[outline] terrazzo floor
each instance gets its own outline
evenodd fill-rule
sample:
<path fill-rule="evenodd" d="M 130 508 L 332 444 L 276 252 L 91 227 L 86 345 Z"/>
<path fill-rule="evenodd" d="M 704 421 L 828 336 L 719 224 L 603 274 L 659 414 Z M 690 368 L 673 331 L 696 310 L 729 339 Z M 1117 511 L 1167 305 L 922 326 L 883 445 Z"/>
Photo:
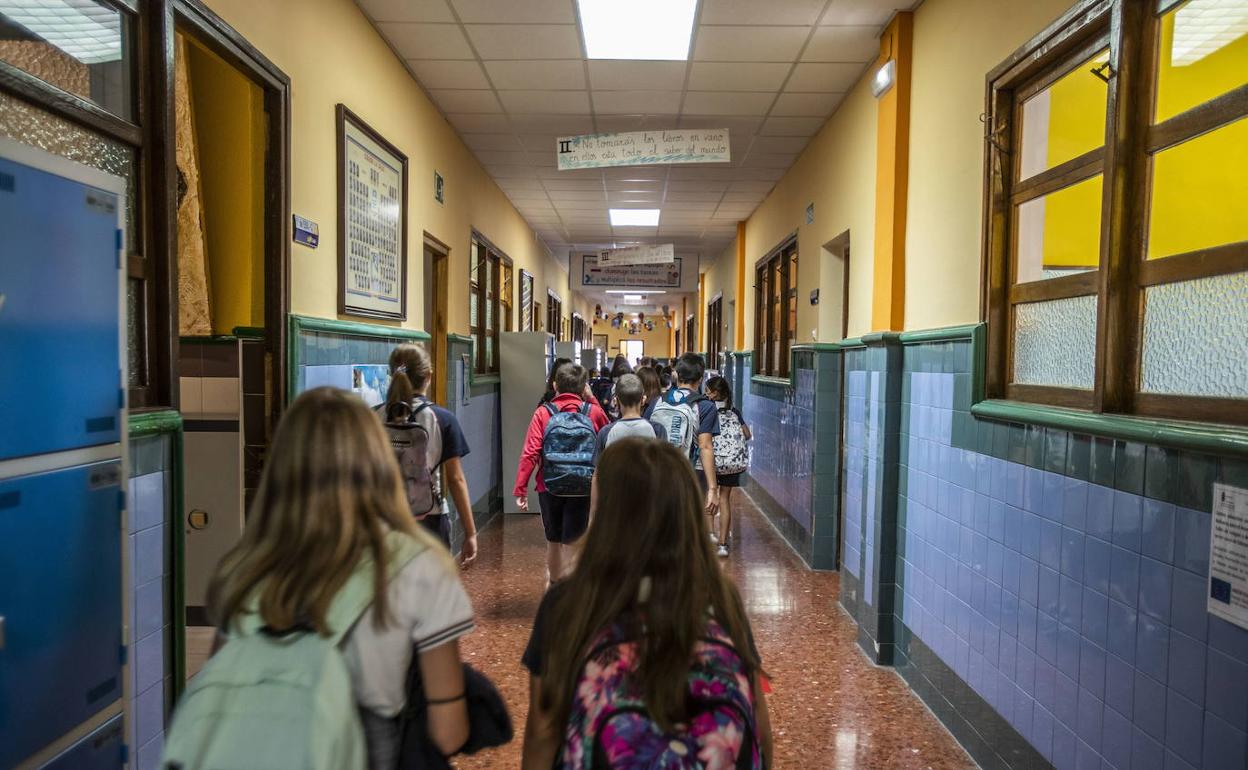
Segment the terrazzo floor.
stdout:
<path fill-rule="evenodd" d="M 764 665 L 774 684 L 770 702 L 776 753 L 774 767 L 810 770 L 861 768 L 865 770 L 955 770 L 977 766 L 893 671 L 873 666 L 856 646 L 853 621 L 837 607 L 838 574 L 808 571 L 746 497 L 735 500 L 739 513 L 735 536 L 736 547 L 726 566 L 741 588 Z M 516 726 L 516 740 L 508 746 L 457 760 L 457 768 L 498 770 L 518 768 L 529 679 L 519 662 L 543 588 L 544 546 L 540 521 L 536 516 L 515 515 L 489 527 L 480 537 L 480 559 L 463 577 L 476 609 L 478 629 L 461 643 L 463 658 L 492 678 L 506 698 Z"/>

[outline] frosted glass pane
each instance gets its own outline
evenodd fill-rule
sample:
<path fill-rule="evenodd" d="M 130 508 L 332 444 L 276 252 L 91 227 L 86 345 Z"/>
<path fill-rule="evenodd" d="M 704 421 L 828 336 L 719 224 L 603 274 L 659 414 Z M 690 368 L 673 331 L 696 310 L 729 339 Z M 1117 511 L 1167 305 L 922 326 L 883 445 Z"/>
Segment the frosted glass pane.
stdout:
<path fill-rule="evenodd" d="M 1096 295 L 1022 304 L 1015 307 L 1013 383 L 1089 389 L 1093 388 L 1097 302 Z"/>
<path fill-rule="evenodd" d="M 1098 269 L 1099 264 L 1103 177 L 1099 175 L 1049 194 L 1025 202 L 1018 207 L 1017 226 L 1017 247 L 1015 284 L 1037 281 Z"/>
<path fill-rule="evenodd" d="M 1142 392 L 1222 397 L 1248 397 L 1248 358 L 1245 354 L 1245 341 L 1248 337 L 1248 272 L 1232 274 L 1149 287 L 1145 291 L 1141 385 Z"/>
<path fill-rule="evenodd" d="M 1108 85 L 1091 71 L 1109 61 L 1107 48 L 1077 66 L 1050 86 L 1031 97 L 1023 104 L 1020 179 L 1026 179 L 1102 146 L 1105 140 Z"/>

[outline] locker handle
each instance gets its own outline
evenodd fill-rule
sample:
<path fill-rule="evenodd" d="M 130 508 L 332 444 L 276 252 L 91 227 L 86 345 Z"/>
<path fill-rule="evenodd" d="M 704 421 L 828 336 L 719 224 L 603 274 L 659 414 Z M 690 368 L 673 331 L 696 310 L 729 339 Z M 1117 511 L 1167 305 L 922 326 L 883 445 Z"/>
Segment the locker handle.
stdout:
<path fill-rule="evenodd" d="M 4 650 L 6 645 L 5 624 L 5 620 L 6 620 L 4 616 L 0 616 L 0 651 Z"/>
<path fill-rule="evenodd" d="M 205 511 L 200 509 L 196 509 L 191 511 L 188 517 L 188 523 L 191 528 L 195 530 L 201 530 L 206 529 L 209 524 L 209 514 Z"/>

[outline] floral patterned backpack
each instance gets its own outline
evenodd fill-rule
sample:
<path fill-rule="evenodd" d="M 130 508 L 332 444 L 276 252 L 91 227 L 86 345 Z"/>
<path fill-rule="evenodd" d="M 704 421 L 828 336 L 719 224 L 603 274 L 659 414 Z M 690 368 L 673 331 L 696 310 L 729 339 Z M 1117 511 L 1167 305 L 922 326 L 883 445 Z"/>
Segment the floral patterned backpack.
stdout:
<path fill-rule="evenodd" d="M 648 715 L 639 684 L 632 675 L 639 663 L 637 645 L 626 638 L 618 625 L 598 636 L 578 681 L 561 754 L 555 767 L 571 770 L 760 770 L 765 766 L 755 732 L 755 706 L 750 676 L 723 628 L 709 620 L 706 636 L 696 647 L 688 679 L 689 720 L 665 732 Z"/>

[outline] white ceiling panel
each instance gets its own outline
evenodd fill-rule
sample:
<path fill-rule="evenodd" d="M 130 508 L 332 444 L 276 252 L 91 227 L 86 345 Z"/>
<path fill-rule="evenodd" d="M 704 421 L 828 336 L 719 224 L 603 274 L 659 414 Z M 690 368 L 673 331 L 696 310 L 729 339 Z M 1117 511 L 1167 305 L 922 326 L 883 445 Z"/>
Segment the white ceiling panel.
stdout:
<path fill-rule="evenodd" d="M 811 117 L 769 117 L 764 123 L 760 133 L 765 136 L 799 136 L 808 137 L 814 135 L 824 123 L 823 119 Z"/>
<path fill-rule="evenodd" d="M 503 3 L 496 0 L 450 0 L 463 23 L 467 24 L 482 23 L 519 23 L 576 24 L 572 3 L 567 0 L 507 0 Z"/>
<path fill-rule="evenodd" d="M 510 134 L 462 134 L 461 137 L 467 146 L 475 151 L 484 150 L 519 151 L 523 149 L 517 136 Z"/>
<path fill-rule="evenodd" d="M 445 113 L 466 114 L 491 113 L 502 113 L 502 108 L 493 90 L 456 90 L 437 89 L 430 90 L 430 94 L 438 105 Z"/>
<path fill-rule="evenodd" d="M 793 92 L 847 92 L 859 79 L 867 66 L 862 63 L 800 63 L 795 68 L 786 85 L 786 90 Z"/>
<path fill-rule="evenodd" d="M 694 113 L 711 116 L 716 115 L 765 115 L 775 97 L 775 93 L 763 92 L 695 91 L 688 91 L 685 98 L 684 109 Z"/>
<path fill-rule="evenodd" d="M 646 127 L 648 116 L 640 114 L 616 114 L 606 115 L 602 114 L 598 107 L 598 99 L 605 93 L 611 92 L 594 91 L 592 94 L 595 105 L 597 131 L 605 133 L 641 130 Z M 677 94 L 679 99 L 679 92 L 672 92 Z"/>
<path fill-rule="evenodd" d="M 756 180 L 736 180 L 730 183 L 728 195 L 737 192 L 755 192 L 760 194 L 764 194 L 770 191 L 774 184 L 768 181 Z"/>
<path fill-rule="evenodd" d="M 720 166 L 712 167 L 708 165 L 702 166 L 673 166 L 668 177 L 672 179 L 697 179 L 720 180 L 732 180 L 738 177 L 740 169 L 727 168 Z"/>
<path fill-rule="evenodd" d="M 562 115 L 523 114 L 511 116 L 511 124 L 519 134 L 548 134 L 556 136 L 588 133 L 593 131 L 593 118 L 589 115 Z"/>
<path fill-rule="evenodd" d="M 664 181 L 660 179 L 654 179 L 634 180 L 609 178 L 605 180 L 605 186 L 608 191 L 661 192 L 664 188 Z"/>
<path fill-rule="evenodd" d="M 733 61 L 794 62 L 811 30 L 804 26 L 770 27 L 736 26 L 700 26 L 697 33 L 693 59 L 697 61 Z"/>
<path fill-rule="evenodd" d="M 721 192 L 727 189 L 729 183 L 726 181 L 704 180 L 678 180 L 667 182 L 667 189 L 669 192 L 708 192 L 717 191 Z"/>
<path fill-rule="evenodd" d="M 607 115 L 618 114 L 631 115 L 648 110 L 663 113 L 675 113 L 679 111 L 682 93 L 678 91 L 614 91 L 594 90 L 593 95 L 594 113 Z"/>
<path fill-rule="evenodd" d="M 763 198 L 762 192 L 735 192 L 730 190 L 724 193 L 723 202 L 748 203 L 756 204 L 761 202 Z"/>
<path fill-rule="evenodd" d="M 917 3 L 894 2 L 894 0 L 831 0 L 830 6 L 823 20 L 825 24 L 874 26 L 881 29 L 897 10 L 907 10 Z"/>
<path fill-rule="evenodd" d="M 506 165 L 485 165 L 487 172 L 497 179 L 514 179 L 535 178 L 535 174 L 534 169 L 528 166 Z"/>
<path fill-rule="evenodd" d="M 701 24 L 720 25 L 794 25 L 809 26 L 815 24 L 826 3 L 826 0 L 787 0 L 783 2 L 752 0 L 702 0 Z"/>
<path fill-rule="evenodd" d="M 461 133 L 500 133 L 509 130 L 509 123 L 505 115 L 499 114 L 476 114 L 446 113 L 447 120 Z"/>
<path fill-rule="evenodd" d="M 493 24 L 473 24 L 464 26 L 481 60 L 502 59 L 581 59 L 581 50 L 577 29 L 574 25 L 545 25 L 535 24 L 515 25 Z"/>
<path fill-rule="evenodd" d="M 445 0 L 360 0 L 360 5 L 373 22 L 440 22 L 453 23 L 455 19 Z"/>
<path fill-rule="evenodd" d="M 509 151 L 480 150 L 473 152 L 483 165 L 528 165 L 528 158 L 525 152 L 521 151 Z"/>
<path fill-rule="evenodd" d="M 809 142 L 808 138 L 800 137 L 785 137 L 757 136 L 751 146 L 751 152 L 778 153 L 797 153 L 804 149 Z"/>
<path fill-rule="evenodd" d="M 559 90 L 582 90 L 586 88 L 583 65 L 580 61 L 572 60 L 493 60 L 485 62 L 485 67 L 495 88 L 500 89 L 530 89 L 537 85 L 544 89 Z"/>
<path fill-rule="evenodd" d="M 499 187 L 509 194 L 515 192 L 533 190 L 541 192 L 543 196 L 545 188 L 542 183 L 536 179 L 526 179 L 522 180 L 513 180 L 499 181 Z"/>
<path fill-rule="evenodd" d="M 402 59 L 474 59 L 473 52 L 460 26 L 451 24 L 411 23 L 378 23 L 378 28 Z"/>
<path fill-rule="evenodd" d="M 549 115 L 553 114 L 582 115 L 589 112 L 588 91 L 520 90 L 499 90 L 499 97 L 509 113 L 518 115 L 523 114 L 538 114 Z"/>
<path fill-rule="evenodd" d="M 575 190 L 579 191 L 588 190 L 593 190 L 601 192 L 605 189 L 600 179 L 555 179 L 544 182 L 544 186 L 548 191 L 563 190 Z"/>
<path fill-rule="evenodd" d="M 683 62 L 651 61 L 624 61 L 592 60 L 588 63 L 590 86 L 595 89 L 620 90 L 638 89 L 643 90 L 679 90 L 683 88 L 687 65 Z"/>
<path fill-rule="evenodd" d="M 780 95 L 770 114 L 778 116 L 805 116 L 826 118 L 840 103 L 845 94 L 840 93 L 786 93 Z"/>
<path fill-rule="evenodd" d="M 803 62 L 856 62 L 865 63 L 873 60 L 879 55 L 879 28 L 872 26 L 828 26 L 817 28 L 801 57 Z"/>
<path fill-rule="evenodd" d="M 763 120 L 761 117 L 747 116 L 701 115 L 693 114 L 687 108 L 680 118 L 678 128 L 727 128 L 730 133 L 730 139 L 733 145 L 737 144 L 739 138 L 747 138 L 758 132 Z"/>
<path fill-rule="evenodd" d="M 742 165 L 743 168 L 775 168 L 786 169 L 790 167 L 796 158 L 796 154 L 780 154 L 758 153 L 751 152 L 745 159 Z"/>
<path fill-rule="evenodd" d="M 417 60 L 408 60 L 409 67 L 426 89 L 489 89 L 491 85 L 478 62 L 470 60 Z"/>
<path fill-rule="evenodd" d="M 698 91 L 769 91 L 774 92 L 780 89 L 792 66 L 788 63 L 696 62 L 691 65 L 688 89 Z"/>

